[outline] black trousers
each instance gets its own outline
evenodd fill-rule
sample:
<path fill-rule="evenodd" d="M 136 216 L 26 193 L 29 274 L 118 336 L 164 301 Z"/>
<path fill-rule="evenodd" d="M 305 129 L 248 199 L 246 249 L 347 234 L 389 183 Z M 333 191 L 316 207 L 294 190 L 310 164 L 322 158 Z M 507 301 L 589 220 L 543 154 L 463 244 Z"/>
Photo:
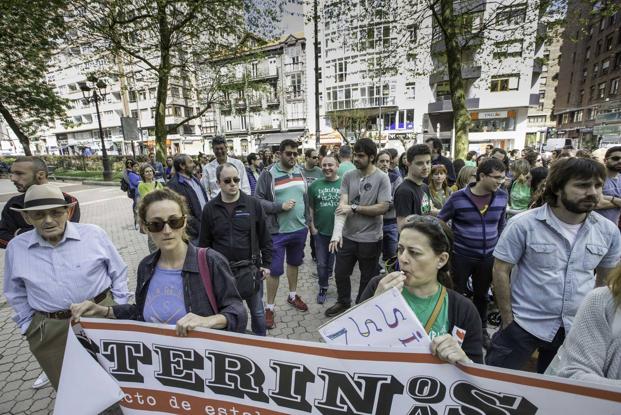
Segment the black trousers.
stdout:
<path fill-rule="evenodd" d="M 534 336 L 522 328 L 514 321 L 504 329 L 500 330 L 493 335 L 490 348 L 486 356 L 486 365 L 518 370 L 522 370 L 535 350 L 539 349 L 539 355 L 537 365 L 537 373 L 544 373 L 550 363 L 563 343 L 565 338 L 565 332 L 563 327 L 559 328 L 551 342 L 547 342 Z"/>
<path fill-rule="evenodd" d="M 315 261 L 316 257 L 316 250 L 315 246 L 314 235 L 309 231 L 308 233 L 310 237 L 309 236 L 309 240 L 311 251 L 311 256 Z"/>
<path fill-rule="evenodd" d="M 451 259 L 452 263 L 452 277 L 455 291 L 461 294 L 465 294 L 468 277 L 472 275 L 473 291 L 473 302 L 478 311 L 484 328 L 487 326 L 487 316 L 488 292 L 492 281 L 494 257 L 492 255 L 481 258 L 471 258 L 454 253 Z"/>
<path fill-rule="evenodd" d="M 360 272 L 360 283 L 356 300 L 357 304 L 368 282 L 377 274 L 378 263 L 382 248 L 382 240 L 366 243 L 353 241 L 343 237 L 343 246 L 338 251 L 336 256 L 334 272 L 338 296 L 337 301 L 342 304 L 347 305 L 351 305 L 351 277 L 354 267 L 357 261 Z"/>

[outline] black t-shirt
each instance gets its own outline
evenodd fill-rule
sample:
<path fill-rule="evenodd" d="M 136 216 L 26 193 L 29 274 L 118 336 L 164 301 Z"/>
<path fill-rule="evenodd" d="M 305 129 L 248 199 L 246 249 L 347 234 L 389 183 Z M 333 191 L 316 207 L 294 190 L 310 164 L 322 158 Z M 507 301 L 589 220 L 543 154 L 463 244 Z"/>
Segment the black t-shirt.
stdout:
<path fill-rule="evenodd" d="M 418 185 L 411 180 L 406 178 L 397 188 L 394 195 L 394 205 L 397 218 L 398 217 L 406 217 L 412 214 L 425 215 L 431 213 L 432 204 L 432 200 L 430 196 L 428 186 L 425 184 Z"/>

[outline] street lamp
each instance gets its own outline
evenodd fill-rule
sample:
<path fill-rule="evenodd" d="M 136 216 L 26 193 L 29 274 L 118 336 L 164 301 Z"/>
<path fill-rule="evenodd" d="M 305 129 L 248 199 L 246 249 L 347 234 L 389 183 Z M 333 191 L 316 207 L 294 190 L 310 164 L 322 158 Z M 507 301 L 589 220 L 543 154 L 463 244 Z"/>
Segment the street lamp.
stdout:
<path fill-rule="evenodd" d="M 103 177 L 104 181 L 112 181 L 112 172 L 110 168 L 110 163 L 107 152 L 104 137 L 99 106 L 100 102 L 105 99 L 107 86 L 105 82 L 93 75 L 88 75 L 87 80 L 91 85 L 84 81 L 78 83 L 83 95 L 85 101 L 88 103 L 94 102 L 98 120 L 99 133 L 101 142 L 102 155 L 103 171 Z"/>

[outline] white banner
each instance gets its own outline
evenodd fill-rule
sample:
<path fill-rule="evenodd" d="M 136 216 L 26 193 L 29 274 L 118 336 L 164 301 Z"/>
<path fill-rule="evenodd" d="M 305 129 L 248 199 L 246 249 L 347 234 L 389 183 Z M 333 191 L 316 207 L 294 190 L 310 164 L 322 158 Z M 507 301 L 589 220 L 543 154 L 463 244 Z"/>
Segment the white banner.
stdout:
<path fill-rule="evenodd" d="M 188 337 L 177 337 L 173 328 L 144 323 L 83 318 L 81 325 L 90 339 L 102 366 L 118 383 L 126 395 L 121 402 L 125 414 L 161 413 L 223 415 L 347 414 L 404 415 L 559 415 L 619 415 L 621 411 L 621 389 L 478 365 L 452 365 L 441 362 L 429 354 L 402 349 L 350 348 L 307 342 L 272 339 L 210 330 L 196 330 Z M 89 395 L 68 394 L 57 398 L 72 400 L 62 404 L 80 408 L 79 414 L 97 413 L 92 409 Z M 63 381 L 80 382 L 92 375 L 88 371 L 65 365 L 62 373 Z M 66 355 L 65 363 L 73 357 Z"/>
<path fill-rule="evenodd" d="M 326 343 L 345 346 L 351 345 L 420 348 L 419 350 L 429 350 L 431 346 L 431 341 L 420 321 L 406 302 L 399 290 L 393 288 L 378 296 L 374 296 L 350 309 L 334 319 L 319 327 L 319 332 Z"/>

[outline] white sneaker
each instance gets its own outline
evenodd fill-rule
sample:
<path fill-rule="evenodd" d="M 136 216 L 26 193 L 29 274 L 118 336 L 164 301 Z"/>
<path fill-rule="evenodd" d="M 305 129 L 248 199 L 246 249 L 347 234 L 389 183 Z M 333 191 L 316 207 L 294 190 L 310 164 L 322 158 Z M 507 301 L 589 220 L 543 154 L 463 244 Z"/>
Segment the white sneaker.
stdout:
<path fill-rule="evenodd" d="M 39 389 L 49 384 L 50 382 L 47 376 L 43 371 L 35 381 L 32 386 L 33 389 Z"/>

